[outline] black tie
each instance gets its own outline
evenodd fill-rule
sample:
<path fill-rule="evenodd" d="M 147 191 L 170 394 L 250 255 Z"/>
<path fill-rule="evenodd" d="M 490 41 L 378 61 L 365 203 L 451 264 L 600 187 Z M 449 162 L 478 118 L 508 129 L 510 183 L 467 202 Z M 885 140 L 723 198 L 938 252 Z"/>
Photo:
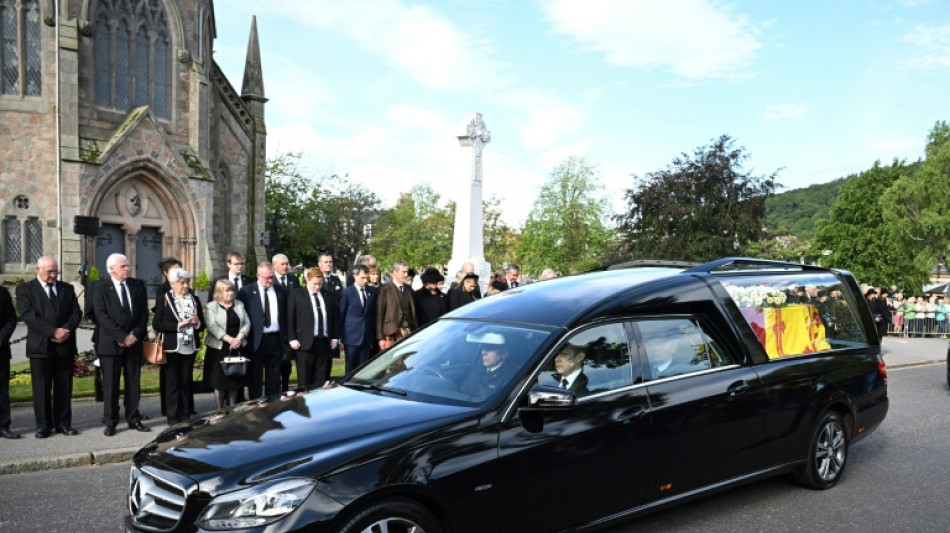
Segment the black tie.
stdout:
<path fill-rule="evenodd" d="M 233 281 L 235 286 L 236 290 L 238 290 L 241 288 L 240 285 L 240 276 L 236 276 Z"/>
<path fill-rule="evenodd" d="M 569 383 L 568 385 L 568 381 L 566 378 L 562 378 L 561 383 L 562 390 L 563 389 L 568 389 Z"/>
<path fill-rule="evenodd" d="M 58 312 L 58 303 L 56 295 L 54 288 L 54 284 L 51 283 L 47 285 L 48 289 L 49 297 L 54 309 Z"/>
<path fill-rule="evenodd" d="M 312 297 L 315 304 L 316 310 L 317 332 L 317 337 L 323 337 L 327 334 L 324 330 L 324 325 L 323 312 L 317 293 L 312 293 Z"/>
<path fill-rule="evenodd" d="M 129 304 L 129 299 L 127 296 L 127 290 L 125 284 L 121 282 L 120 287 L 120 292 L 121 304 L 124 310 L 128 312 L 131 316 L 131 308 Z"/>
<path fill-rule="evenodd" d="M 264 327 L 266 328 L 270 327 L 271 323 L 271 313 L 267 291 L 265 288 L 264 295 Z"/>
<path fill-rule="evenodd" d="M 281 277 L 281 282 L 282 286 L 286 288 L 287 286 L 287 279 L 286 275 L 282 276 Z"/>
<path fill-rule="evenodd" d="M 361 306 L 363 310 L 365 310 L 366 300 L 365 294 L 363 288 L 358 289 L 361 302 Z"/>

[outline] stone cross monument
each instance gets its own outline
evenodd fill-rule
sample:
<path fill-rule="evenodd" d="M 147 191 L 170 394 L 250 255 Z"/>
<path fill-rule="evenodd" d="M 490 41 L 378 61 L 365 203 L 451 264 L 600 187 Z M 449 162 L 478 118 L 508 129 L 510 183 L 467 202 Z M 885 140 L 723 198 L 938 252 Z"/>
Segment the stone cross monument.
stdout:
<path fill-rule="evenodd" d="M 472 262 L 475 267 L 475 273 L 479 275 L 479 283 L 484 295 L 492 266 L 484 259 L 484 244 L 482 198 L 482 151 L 491 139 L 491 134 L 486 128 L 480 113 L 476 113 L 474 118 L 468 123 L 465 135 L 458 136 L 459 143 L 464 148 L 470 148 L 470 165 L 470 185 L 467 189 L 463 188 L 463 196 L 457 199 L 454 230 L 452 257 L 448 266 L 448 276 L 446 287 L 451 283 L 466 261 Z"/>

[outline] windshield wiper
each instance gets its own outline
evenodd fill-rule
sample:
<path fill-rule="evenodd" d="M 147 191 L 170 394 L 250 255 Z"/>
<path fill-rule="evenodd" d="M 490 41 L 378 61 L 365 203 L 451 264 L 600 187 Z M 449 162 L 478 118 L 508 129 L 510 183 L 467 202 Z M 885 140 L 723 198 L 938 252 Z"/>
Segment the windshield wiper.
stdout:
<path fill-rule="evenodd" d="M 340 384 L 344 386 L 364 390 L 372 390 L 380 392 L 386 392 L 403 396 L 407 396 L 407 392 L 402 390 L 387 387 L 383 387 L 373 384 L 361 382 L 349 381 L 345 381 Z"/>

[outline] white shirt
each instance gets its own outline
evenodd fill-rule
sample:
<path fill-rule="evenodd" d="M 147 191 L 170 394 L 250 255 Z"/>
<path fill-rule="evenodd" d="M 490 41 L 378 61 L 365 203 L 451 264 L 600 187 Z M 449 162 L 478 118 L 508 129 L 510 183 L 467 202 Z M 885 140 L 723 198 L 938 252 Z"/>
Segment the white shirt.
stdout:
<path fill-rule="evenodd" d="M 45 293 L 46 292 L 48 296 L 51 290 L 54 296 L 58 295 L 55 288 L 55 283 L 49 284 L 38 276 L 37 275 L 37 279 L 43 288 Z"/>
<path fill-rule="evenodd" d="M 316 301 L 311 295 L 310 300 L 314 318 L 314 328 L 313 335 L 316 337 L 321 328 L 321 325 L 317 323 L 317 318 L 321 317 L 321 313 L 318 313 L 316 302 L 319 301 L 320 307 L 322 309 L 322 330 L 328 338 L 327 309 L 327 307 L 320 291 L 316 291 Z M 313 295 L 307 288 L 308 294 Z"/>
<path fill-rule="evenodd" d="M 268 300 L 270 303 L 271 326 L 263 328 L 263 333 L 270 333 L 279 332 L 279 316 L 280 312 L 275 290 L 272 286 L 271 288 L 264 290 L 262 296 L 262 306 L 268 305 Z"/>
<path fill-rule="evenodd" d="M 563 387 L 566 389 L 570 389 L 574 382 L 581 373 L 583 368 L 581 365 L 575 371 L 570 374 L 566 376 L 561 376 L 561 384 L 563 384 L 565 379 L 568 383 Z"/>

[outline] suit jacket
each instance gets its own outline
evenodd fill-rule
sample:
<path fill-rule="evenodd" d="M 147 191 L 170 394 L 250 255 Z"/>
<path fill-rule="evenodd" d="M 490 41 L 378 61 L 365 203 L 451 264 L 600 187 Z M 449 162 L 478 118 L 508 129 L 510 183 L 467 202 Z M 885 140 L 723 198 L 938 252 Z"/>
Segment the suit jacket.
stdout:
<path fill-rule="evenodd" d="M 567 389 L 574 392 L 577 397 L 580 397 L 589 394 L 590 392 L 588 388 L 589 379 L 582 371 L 575 379 Z"/>
<path fill-rule="evenodd" d="M 338 301 L 343 288 L 343 285 L 339 278 L 336 275 L 332 274 L 325 277 L 321 290 L 324 294 L 332 293 L 336 293 Z"/>
<path fill-rule="evenodd" d="M 170 290 L 159 295 L 156 302 L 156 309 L 153 321 L 153 330 L 165 333 L 163 347 L 165 351 L 177 352 L 179 347 L 178 326 L 180 319 L 174 307 L 174 293 Z M 194 300 L 195 311 L 199 319 L 199 324 L 194 327 L 195 343 L 196 352 L 200 345 L 199 332 L 204 330 L 206 326 L 204 315 L 200 301 L 193 292 L 188 292 Z"/>
<path fill-rule="evenodd" d="M 251 323 L 251 332 L 248 339 L 249 345 L 253 351 L 257 351 L 261 342 L 264 326 L 264 311 L 261 290 L 257 281 L 243 287 L 237 296 L 243 304 Z M 273 287 L 276 295 L 278 311 L 278 324 L 284 348 L 287 338 L 286 305 L 287 293 L 280 284 L 275 282 Z"/>
<path fill-rule="evenodd" d="M 404 322 L 410 330 L 416 329 L 415 309 L 410 287 L 406 286 L 401 293 L 393 282 L 389 281 L 378 288 L 376 327 L 376 340 L 382 340 L 389 336 L 393 336 Z M 403 316 L 401 300 L 407 301 L 411 316 Z"/>
<path fill-rule="evenodd" d="M 356 285 L 351 285 L 342 291 L 339 303 L 339 313 L 341 324 L 342 341 L 344 345 L 357 345 L 372 344 L 375 338 L 377 294 L 365 287 L 366 302 L 364 310 Z"/>
<path fill-rule="evenodd" d="M 295 340 L 299 341 L 301 345 L 300 350 L 309 350 L 313 343 L 316 319 L 311 301 L 311 293 L 307 287 L 297 287 L 289 292 L 286 309 L 288 330 L 287 337 L 288 342 Z M 326 335 L 328 339 L 340 339 L 339 331 L 338 304 L 335 293 L 322 294 L 324 302 L 323 310 L 326 315 L 327 327 Z"/>
<path fill-rule="evenodd" d="M 222 338 L 226 333 L 227 323 L 227 310 L 216 301 L 211 301 L 206 307 L 205 314 L 205 318 L 207 322 L 207 333 L 205 337 L 205 345 L 214 349 L 221 349 L 224 345 Z M 251 324 L 243 303 L 236 299 L 233 303 L 235 313 L 238 317 L 239 321 L 239 332 L 243 332 L 245 336 L 242 342 L 242 347 L 246 346 L 248 337 L 251 329 Z"/>
<path fill-rule="evenodd" d="M 465 291 L 460 287 L 456 287 L 448 292 L 447 298 L 448 302 L 448 309 L 451 311 L 470 303 L 474 302 L 478 298 L 476 292 L 474 291 L 470 293 Z"/>
<path fill-rule="evenodd" d="M 105 356 L 122 355 L 124 348 L 118 345 L 131 332 L 139 341 L 129 348 L 133 354 L 141 355 L 142 341 L 147 335 L 148 310 L 146 286 L 140 279 L 128 278 L 126 283 L 131 301 L 132 313 L 122 308 L 120 297 L 111 278 L 107 278 L 97 285 L 92 295 L 94 315 L 98 330 L 98 339 L 97 354 Z"/>
<path fill-rule="evenodd" d="M 215 287 L 218 281 L 225 280 L 234 282 L 229 272 L 212 280 L 206 298 L 205 302 L 210 303 L 214 300 L 213 296 Z M 242 287 L 255 282 L 255 279 L 247 275 L 241 273 Z M 241 290 L 236 288 L 236 295 L 238 290 Z"/>
<path fill-rule="evenodd" d="M 298 275 L 291 270 L 286 274 L 287 283 L 287 287 L 284 287 L 280 282 L 280 277 L 275 271 L 275 281 L 274 286 L 279 286 L 286 289 L 288 293 L 294 288 L 301 286 Z"/>
<path fill-rule="evenodd" d="M 9 342 L 15 330 L 17 321 L 16 314 L 10 293 L 6 287 L 0 285 L 0 359 L 11 359 L 11 351 Z"/>
<path fill-rule="evenodd" d="M 73 285 L 60 281 L 55 282 L 57 304 L 55 308 L 46 291 L 44 284 L 35 278 L 16 287 L 17 304 L 21 318 L 28 327 L 26 353 L 29 358 L 45 358 L 49 355 L 47 351 L 51 343 L 57 357 L 74 357 L 77 352 L 75 332 L 81 319 L 81 313 Z M 71 331 L 69 339 L 63 343 L 52 343 L 50 338 L 55 330 L 61 327 Z"/>

